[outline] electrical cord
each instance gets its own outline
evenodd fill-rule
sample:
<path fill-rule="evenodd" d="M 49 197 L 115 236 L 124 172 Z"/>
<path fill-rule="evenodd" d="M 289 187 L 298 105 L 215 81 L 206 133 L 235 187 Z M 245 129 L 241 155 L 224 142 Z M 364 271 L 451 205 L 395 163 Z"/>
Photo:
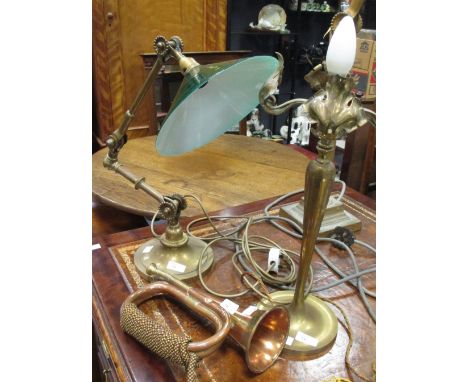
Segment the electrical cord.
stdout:
<path fill-rule="evenodd" d="M 269 210 L 276 204 L 292 195 L 303 192 L 299 190 L 279 198 L 267 206 L 264 211 L 266 215 L 258 217 L 238 216 L 209 216 L 200 199 L 194 195 L 185 195 L 185 197 L 194 199 L 203 211 L 205 217 L 191 221 L 187 226 L 187 234 L 194 237 L 190 229 L 194 224 L 207 220 L 218 236 L 214 237 L 204 237 L 200 239 L 209 241 L 203 251 L 198 264 L 198 276 L 203 287 L 211 294 L 224 298 L 234 298 L 243 296 L 252 290 L 261 297 L 272 301 L 265 283 L 269 284 L 281 289 L 295 290 L 293 285 L 297 276 L 296 266 L 291 256 L 295 256 L 299 259 L 300 255 L 296 252 L 282 248 L 272 240 L 262 236 L 248 234 L 251 225 L 267 221 L 286 233 L 291 232 L 294 237 L 302 238 L 302 230 L 300 226 L 290 219 L 269 215 Z M 248 286 L 244 290 L 231 294 L 217 292 L 208 287 L 203 278 L 201 265 L 209 247 L 222 240 L 226 240 L 234 243 L 236 250 L 231 259 L 233 266 L 240 275 L 241 279 Z M 377 271 L 375 266 L 363 270 L 359 269 L 354 253 L 345 243 L 331 238 L 318 238 L 317 242 L 330 242 L 344 249 L 351 259 L 355 270 L 355 274 L 344 274 L 316 245 L 315 250 L 324 262 L 328 266 L 339 275 L 340 279 L 322 286 L 312 288 L 313 272 L 312 264 L 310 268 L 308 284 L 306 288 L 306 294 L 319 292 L 329 289 L 347 282 L 351 282 L 358 288 L 360 295 L 371 318 L 376 321 L 375 314 L 367 299 L 367 295 L 375 297 L 375 293 L 369 291 L 362 286 L 361 276 Z M 274 277 L 270 273 L 274 265 L 269 265 L 266 270 L 260 267 L 253 257 L 251 251 L 268 251 L 272 248 L 278 248 L 280 252 L 280 258 L 288 263 L 290 271 L 285 277 Z M 356 375 L 362 380 L 368 382 L 372 382 L 354 368 L 350 361 L 350 352 L 354 342 L 352 329 L 348 318 L 343 309 L 335 302 L 327 298 L 316 296 L 324 301 L 336 307 L 344 318 L 344 323 L 340 321 L 348 335 L 349 339 L 345 354 L 345 363 L 348 370 Z M 246 220 L 227 234 L 223 234 L 214 223 L 213 220 L 225 221 L 232 219 Z M 150 228 L 153 235 L 157 238 L 161 237 L 154 231 L 154 224 L 158 213 L 156 212 L 152 217 Z M 375 248 L 368 244 L 356 239 L 355 244 L 361 245 L 376 254 Z M 277 223 L 277 221 L 285 222 L 301 233 L 301 234 L 291 231 Z M 341 192 L 335 200 L 340 201 L 345 193 L 346 183 L 339 181 L 342 185 Z M 257 281 L 252 285 L 246 277 L 251 277 Z M 266 244 L 255 241 L 253 239 L 266 241 Z M 239 233 L 243 230 L 242 238 L 239 238 Z M 375 367 L 372 381 L 375 381 Z M 242 269 L 236 262 L 241 263 Z M 259 285 L 263 291 L 257 289 Z"/>
<path fill-rule="evenodd" d="M 185 197 L 194 199 L 202 210 L 205 216 L 190 222 L 187 226 L 187 234 L 194 236 L 191 230 L 193 225 L 207 220 L 217 235 L 199 238 L 209 242 L 199 262 L 199 278 L 202 285 L 208 292 L 222 298 L 233 298 L 242 296 L 252 290 L 262 298 L 271 299 L 265 284 L 281 289 L 294 289 L 293 283 L 297 280 L 297 272 L 295 263 L 291 256 L 301 258 L 297 252 L 286 250 L 269 239 L 261 236 L 249 236 L 249 229 L 251 225 L 267 221 L 282 231 L 294 237 L 302 239 L 302 228 L 292 220 L 283 217 L 270 215 L 269 210 L 275 205 L 292 196 L 304 191 L 298 190 L 280 197 L 265 207 L 263 216 L 252 217 L 242 216 L 209 216 L 199 198 L 194 195 L 185 195 Z M 245 290 L 233 293 L 221 293 L 213 290 L 206 285 L 201 272 L 201 265 L 207 249 L 223 239 L 234 243 L 236 249 L 231 259 L 233 266 L 239 274 L 243 283 L 247 285 Z M 318 238 L 317 242 L 331 242 L 345 250 L 351 259 L 354 269 L 354 274 L 347 274 L 341 270 L 316 246 L 315 250 L 324 262 L 328 266 L 341 278 L 337 281 L 312 289 L 313 272 L 312 265 L 310 269 L 309 278 L 306 288 L 306 293 L 317 293 L 344 283 L 348 283 L 357 288 L 365 306 L 372 319 L 376 321 L 375 313 L 370 305 L 367 296 L 375 298 L 375 293 L 368 290 L 362 285 L 361 277 L 365 275 L 376 271 L 375 266 L 363 270 L 359 269 L 354 253 L 347 245 L 337 240 L 329 238 Z M 275 276 L 271 274 L 272 266 L 268 266 L 266 270 L 262 268 L 252 256 L 252 251 L 266 251 L 277 247 L 280 251 L 280 257 L 288 266 L 290 272 L 283 276 Z M 244 221 L 226 233 L 220 232 L 213 221 L 226 221 L 235 219 Z M 375 253 L 375 248 L 364 242 L 356 240 L 356 244 L 361 245 Z M 345 182 L 339 181 L 342 186 L 341 192 L 336 200 L 340 202 L 345 192 Z M 295 229 L 295 232 L 279 224 L 280 220 Z M 257 281 L 253 284 L 247 279 L 248 275 Z M 252 241 L 253 239 L 266 241 L 268 244 Z M 257 289 L 258 285 L 262 288 L 263 292 Z"/>
<path fill-rule="evenodd" d="M 339 310 L 344 320 L 344 324 L 340 319 L 339 322 L 344 328 L 348 335 L 349 340 L 346 348 L 345 357 L 345 364 L 348 370 L 352 381 L 352 373 L 358 376 L 362 381 L 369 382 L 375 382 L 376 378 L 375 369 L 375 360 L 373 363 L 373 375 L 372 380 L 367 378 L 354 368 L 350 360 L 350 355 L 351 349 L 354 343 L 354 338 L 351 325 L 347 316 L 344 310 L 335 302 L 327 298 L 319 297 L 322 300 L 332 305 Z M 327 380 L 326 382 L 330 382 L 333 380 Z M 334 380 L 337 381 L 337 379 Z"/>
<path fill-rule="evenodd" d="M 160 237 L 161 236 L 157 234 L 154 229 L 155 220 L 159 212 L 160 211 L 156 211 L 153 215 L 153 216 L 150 223 L 150 228 L 152 233 L 154 237 L 159 239 Z"/>
<path fill-rule="evenodd" d="M 339 179 L 336 179 L 335 182 L 341 184 L 341 189 L 340 193 L 336 199 L 334 197 L 332 200 L 334 203 L 335 204 L 338 202 L 340 202 L 344 195 L 346 190 L 346 183 L 343 181 Z"/>
<path fill-rule="evenodd" d="M 361 277 L 357 276 L 352 279 L 347 281 L 356 287 L 367 310 L 373 321 L 376 322 L 376 315 L 369 302 L 367 296 L 375 298 L 376 294 L 363 287 Z M 354 275 L 358 274 L 360 270 L 357 264 L 353 251 L 345 244 L 330 238 L 321 238 L 317 238 L 317 242 L 328 241 L 334 243 L 344 249 L 350 257 L 354 267 L 355 273 Z M 294 232 L 280 225 L 273 221 L 270 222 L 278 229 L 290 235 L 299 239 L 302 239 L 303 235 L 303 231 L 301 227 L 294 222 L 290 225 L 299 232 Z M 342 271 L 316 246 L 315 249 L 317 253 L 326 264 L 328 266 L 343 279 L 347 275 Z M 302 192 L 303 191 L 294 191 L 279 198 L 267 205 L 264 209 L 264 214 L 270 217 L 269 211 L 272 207 L 291 196 L 295 195 Z M 355 243 L 363 246 L 375 253 L 377 252 L 373 247 L 361 241 L 356 240 Z M 342 189 L 337 200 L 340 201 L 344 194 L 343 189 L 346 183 L 339 181 L 342 185 Z M 310 292 L 314 292 L 313 288 Z M 354 281 L 355 278 L 358 281 Z"/>
<path fill-rule="evenodd" d="M 350 256 L 354 269 L 355 273 L 349 275 L 340 270 L 318 247 L 314 248 L 326 265 L 327 265 L 336 273 L 340 276 L 340 279 L 329 284 L 314 288 L 312 288 L 312 283 L 309 282 L 308 286 L 306 286 L 306 294 L 311 293 L 315 293 L 323 291 L 342 284 L 346 282 L 351 282 L 358 290 L 365 306 L 369 314 L 375 323 L 376 320 L 375 313 L 370 304 L 366 296 L 376 297 L 374 292 L 369 291 L 363 287 L 362 282 L 360 279 L 363 275 L 377 271 L 375 266 L 362 270 L 359 269 L 354 253 L 345 243 L 331 238 L 318 238 L 317 242 L 330 242 L 341 247 Z M 296 287 L 289 285 L 274 285 L 278 288 L 288 290 L 294 290 Z M 242 257 L 239 259 L 245 269 L 250 272 L 252 271 Z M 294 252 L 295 255 L 299 257 L 299 254 Z M 357 278 L 357 282 L 353 281 Z"/>
<path fill-rule="evenodd" d="M 201 271 L 201 265 L 207 250 L 219 241 L 230 241 L 236 246 L 236 250 L 232 256 L 231 260 L 236 270 L 243 278 L 244 283 L 263 298 L 269 298 L 268 294 L 260 292 L 256 289 L 256 285 L 266 283 L 278 287 L 284 284 L 289 284 L 294 283 L 297 277 L 297 267 L 295 263 L 292 259 L 292 256 L 300 257 L 298 253 L 283 248 L 273 241 L 265 237 L 259 236 L 249 236 L 248 232 L 251 224 L 256 224 L 265 220 L 288 220 L 285 218 L 277 216 L 251 218 L 243 216 L 226 217 L 212 216 L 209 220 L 213 225 L 213 220 L 226 220 L 231 218 L 236 219 L 242 218 L 248 221 L 241 224 L 227 235 L 223 234 L 217 230 L 220 236 L 215 238 L 211 237 L 200 238 L 204 240 L 209 240 L 201 256 L 199 263 L 199 278 L 202 285 L 208 292 L 220 297 L 229 298 L 241 296 L 248 292 L 248 289 L 243 291 L 232 294 L 220 293 L 209 288 L 204 281 Z M 259 265 L 252 255 L 252 251 L 268 251 L 272 248 L 278 248 L 282 259 L 288 264 L 289 272 L 284 276 L 273 276 L 270 272 L 273 266 L 271 265 L 265 270 Z M 246 273 L 259 276 L 258 282 L 253 285 L 243 276 Z M 191 231 L 191 226 L 197 222 L 209 219 L 201 218 L 188 224 L 186 230 L 188 235 L 195 237 Z M 236 236 L 243 228 L 245 230 L 241 237 Z M 236 261 L 242 264 L 243 269 L 239 267 Z M 267 243 L 262 243 L 253 239 L 265 241 Z M 247 261 L 248 265 L 244 262 Z"/>
<path fill-rule="evenodd" d="M 276 243 L 268 238 L 256 235 L 249 235 L 249 229 L 251 225 L 266 221 L 282 231 L 301 240 L 303 231 L 299 225 L 290 219 L 268 214 L 272 207 L 289 197 L 303 192 L 303 190 L 296 190 L 277 199 L 265 207 L 263 216 L 252 217 L 246 216 L 209 216 L 200 199 L 194 195 L 185 195 L 185 197 L 194 199 L 203 211 L 204 217 L 191 221 L 187 226 L 186 230 L 188 235 L 195 237 L 191 230 L 193 225 L 207 220 L 217 235 L 200 238 L 208 242 L 200 258 L 198 265 L 198 276 L 203 287 L 210 293 L 219 297 L 228 298 L 234 298 L 242 296 L 252 291 L 261 297 L 272 301 L 265 283 L 280 289 L 295 290 L 294 286 L 297 276 L 297 268 L 293 258 L 301 259 L 299 253 L 282 248 Z M 243 290 L 232 293 L 221 293 L 210 289 L 203 279 L 201 267 L 208 248 L 223 240 L 231 242 L 235 245 L 235 251 L 231 259 L 233 266 L 240 275 L 242 281 L 247 287 Z M 358 289 L 359 294 L 372 320 L 376 322 L 375 313 L 368 300 L 368 296 L 376 298 L 375 292 L 368 291 L 363 285 L 360 277 L 377 271 L 375 265 L 362 270 L 358 266 L 355 254 L 349 246 L 342 242 L 331 238 L 317 238 L 317 242 L 329 242 L 343 249 L 350 257 L 355 273 L 347 274 L 334 264 L 317 245 L 315 250 L 324 263 L 338 275 L 339 279 L 325 285 L 313 287 L 313 269 L 311 263 L 309 275 L 306 285 L 306 294 L 320 292 L 347 283 Z M 279 262 L 280 269 L 289 268 L 289 272 L 282 276 L 273 276 L 271 272 L 274 265 L 268 265 L 266 271 L 257 263 L 252 255 L 253 251 L 260 252 L 269 250 L 277 247 L 280 251 L 280 259 L 287 263 L 287 268 Z M 345 363 L 350 375 L 355 374 L 362 380 L 368 382 L 372 382 L 354 368 L 350 361 L 350 354 L 354 341 L 352 329 L 348 318 L 343 309 L 335 302 L 327 298 L 315 296 L 336 307 L 343 317 L 344 323 L 339 320 L 349 336 L 349 340 L 345 354 Z M 213 221 L 226 221 L 240 219 L 241 223 L 224 233 L 219 230 Z M 376 254 L 376 249 L 371 245 L 356 239 L 354 243 L 361 246 Z M 346 188 L 346 184 L 340 180 L 342 186 L 340 194 L 334 200 L 339 201 L 343 198 Z M 291 230 L 280 224 L 280 222 L 286 223 L 296 231 Z M 375 382 L 375 361 L 373 367 L 374 374 L 371 380 Z M 247 277 L 255 278 L 255 284 L 250 282 Z"/>

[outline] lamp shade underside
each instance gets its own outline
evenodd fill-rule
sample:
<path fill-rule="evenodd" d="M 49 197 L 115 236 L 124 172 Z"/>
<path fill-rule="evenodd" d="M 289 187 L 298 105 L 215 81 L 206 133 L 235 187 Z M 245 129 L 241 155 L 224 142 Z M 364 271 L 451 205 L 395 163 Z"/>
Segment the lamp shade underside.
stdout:
<path fill-rule="evenodd" d="M 244 59 L 199 66 L 186 75 L 173 101 L 170 109 L 156 140 L 156 148 L 161 155 L 168 156 L 179 155 L 205 145 L 233 127 L 259 104 L 259 91 L 276 70 L 279 64 L 276 58 L 269 56 L 257 56 Z"/>

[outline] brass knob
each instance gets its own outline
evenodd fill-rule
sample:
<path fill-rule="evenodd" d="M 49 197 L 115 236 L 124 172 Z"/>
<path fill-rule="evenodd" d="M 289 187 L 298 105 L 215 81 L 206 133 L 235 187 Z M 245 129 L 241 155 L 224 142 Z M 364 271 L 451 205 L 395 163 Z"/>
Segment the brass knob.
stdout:
<path fill-rule="evenodd" d="M 113 12 L 108 12 L 106 15 L 107 20 L 109 24 L 110 26 L 114 18 L 114 16 Z"/>

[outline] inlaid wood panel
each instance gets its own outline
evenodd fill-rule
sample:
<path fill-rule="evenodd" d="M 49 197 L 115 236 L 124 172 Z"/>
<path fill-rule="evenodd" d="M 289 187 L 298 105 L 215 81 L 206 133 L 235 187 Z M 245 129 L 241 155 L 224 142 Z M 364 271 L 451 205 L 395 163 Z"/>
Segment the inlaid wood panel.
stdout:
<path fill-rule="evenodd" d="M 100 138 L 104 139 L 117 127 L 144 80 L 145 74 L 143 63 L 139 54 L 152 51 L 152 44 L 155 36 L 162 35 L 168 38 L 176 34 L 184 40 L 184 50 L 195 51 L 225 51 L 226 37 L 226 0 L 93 0 L 93 68 L 95 72 L 95 84 L 97 96 L 98 119 L 100 124 Z M 151 109 L 151 97 L 147 95 L 129 129 L 129 137 L 143 136 L 156 133 L 150 129 Z M 104 115 L 100 115 L 102 109 Z"/>

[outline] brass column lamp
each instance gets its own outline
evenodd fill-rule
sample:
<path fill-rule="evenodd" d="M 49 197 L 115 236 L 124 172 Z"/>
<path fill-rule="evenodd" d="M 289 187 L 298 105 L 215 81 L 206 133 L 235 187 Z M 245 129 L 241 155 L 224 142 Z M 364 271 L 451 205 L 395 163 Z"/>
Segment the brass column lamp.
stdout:
<path fill-rule="evenodd" d="M 317 145 L 318 157 L 310 162 L 306 170 L 305 181 L 303 235 L 298 276 L 295 291 L 280 291 L 270 294 L 272 301 L 283 304 L 289 304 L 290 324 L 289 340 L 285 347 L 285 353 L 297 358 L 307 357 L 320 353 L 330 347 L 337 335 L 337 318 L 325 302 L 312 295 L 306 295 L 307 283 L 312 283 L 313 275 L 309 273 L 313 253 L 336 173 L 334 162 L 336 140 L 344 138 L 347 134 L 367 123 L 367 118 L 359 101 L 352 92 L 356 82 L 348 73 L 354 61 L 354 55 L 338 62 L 333 62 L 329 57 L 337 54 L 336 46 L 342 43 L 331 40 L 327 60 L 334 69 L 330 72 L 325 71 L 325 63 L 314 68 L 305 78 L 316 92 L 310 100 L 298 99 L 289 101 L 281 105 L 276 105 L 276 100 L 273 95 L 281 80 L 283 58 L 279 55 L 280 66 L 277 72 L 266 84 L 260 93 L 260 102 L 265 111 L 276 115 L 298 105 L 303 105 L 311 119 L 318 123 L 311 131 L 319 140 Z M 352 25 L 353 33 L 346 39 L 354 38 L 354 47 L 345 46 L 350 51 L 355 52 L 355 33 L 353 20 L 349 17 L 342 20 L 344 27 Z M 263 300 L 258 305 L 263 308 L 271 305 L 271 301 Z M 343 34 L 341 26 L 335 30 L 337 35 Z"/>

